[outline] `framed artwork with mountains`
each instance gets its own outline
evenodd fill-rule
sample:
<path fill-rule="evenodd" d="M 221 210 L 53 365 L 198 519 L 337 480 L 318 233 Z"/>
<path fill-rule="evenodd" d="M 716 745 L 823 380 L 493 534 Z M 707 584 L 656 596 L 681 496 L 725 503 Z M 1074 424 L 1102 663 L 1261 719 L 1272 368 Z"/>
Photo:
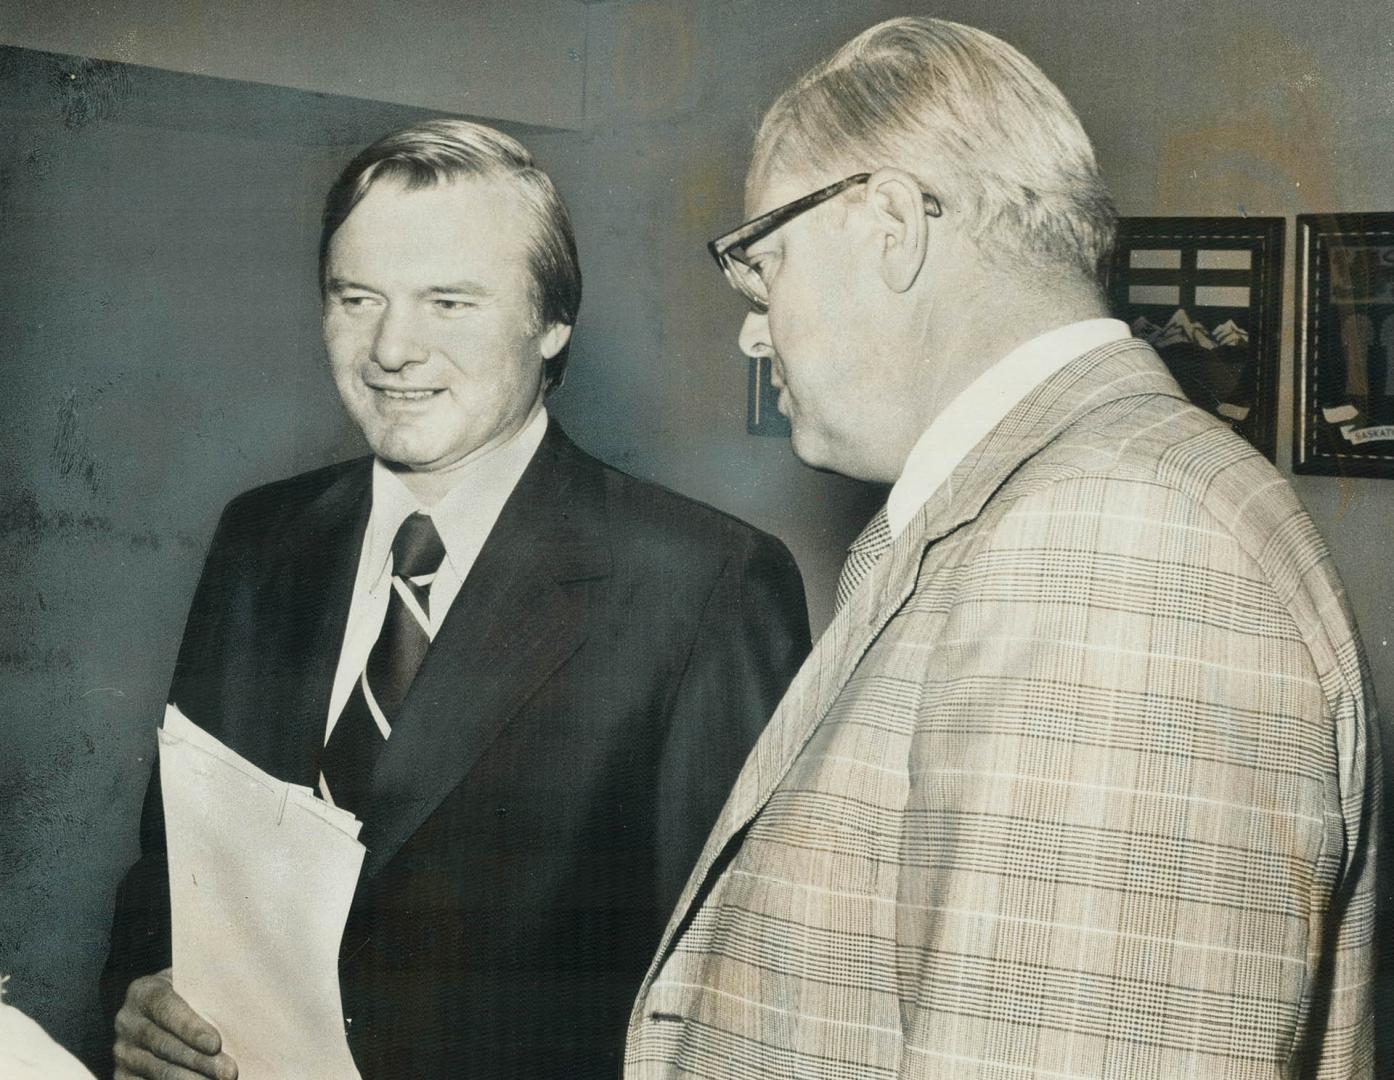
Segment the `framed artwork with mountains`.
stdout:
<path fill-rule="evenodd" d="M 1299 215 L 1298 232 L 1295 408 L 1293 472 L 1343 476 L 1394 477 L 1394 213 L 1369 214 Z"/>
<path fill-rule="evenodd" d="M 1152 343 L 1191 401 L 1233 427 L 1272 461 L 1275 455 L 1284 218 L 1246 217 L 1121 217 L 1117 242 L 1108 278 L 1108 293 L 1113 312 L 1130 325 L 1133 335 Z"/>

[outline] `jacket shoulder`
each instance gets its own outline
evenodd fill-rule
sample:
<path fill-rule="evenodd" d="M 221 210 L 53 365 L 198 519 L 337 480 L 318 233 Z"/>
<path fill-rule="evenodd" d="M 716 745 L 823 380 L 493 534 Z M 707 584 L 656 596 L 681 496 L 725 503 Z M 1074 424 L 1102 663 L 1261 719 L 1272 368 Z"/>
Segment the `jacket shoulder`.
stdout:
<path fill-rule="evenodd" d="M 767 553 L 778 559 L 794 561 L 782 541 L 727 512 L 650 480 L 641 479 L 607 464 L 578 448 L 575 452 L 584 460 L 603 495 L 607 524 L 618 545 L 632 549 L 658 548 L 689 560 L 694 567 L 713 562 L 720 564 L 734 555 L 748 557 L 755 552 Z"/>
<path fill-rule="evenodd" d="M 252 488 L 237 495 L 226 504 L 220 524 L 220 530 L 243 528 L 251 529 L 264 528 L 288 514 L 294 513 L 306 504 L 321 496 L 339 481 L 361 472 L 365 483 L 370 475 L 371 457 L 364 457 L 336 463 Z"/>
<path fill-rule="evenodd" d="M 1130 483 L 1150 487 L 1201 509 L 1220 526 L 1251 547 L 1260 548 L 1286 523 L 1309 521 L 1294 492 L 1270 461 L 1226 424 L 1188 402 L 1161 396 L 1145 396 L 1116 404 L 1067 431 L 1022 472 L 1027 487 L 1072 478 L 1099 483 Z"/>
<path fill-rule="evenodd" d="M 1091 515 L 1120 524 L 1107 532 L 1115 542 L 1127 536 L 1138 554 L 1157 559 L 1158 527 L 1186 529 L 1194 541 L 1183 547 L 1164 547 L 1167 559 L 1195 559 L 1206 537 L 1213 553 L 1237 549 L 1270 595 L 1278 598 L 1300 632 L 1308 638 L 1318 670 L 1325 672 L 1342 666 L 1341 647 L 1332 650 L 1330 643 L 1356 640 L 1344 589 L 1327 545 L 1289 483 L 1257 449 L 1222 422 L 1189 403 L 1172 398 L 1142 397 L 1069 430 L 1022 469 L 995 520 L 1041 513 Z M 1071 542 L 1069 530 L 1058 528 L 1044 535 L 1063 544 Z M 1150 522 L 1148 528 L 1126 529 L 1129 522 Z"/>

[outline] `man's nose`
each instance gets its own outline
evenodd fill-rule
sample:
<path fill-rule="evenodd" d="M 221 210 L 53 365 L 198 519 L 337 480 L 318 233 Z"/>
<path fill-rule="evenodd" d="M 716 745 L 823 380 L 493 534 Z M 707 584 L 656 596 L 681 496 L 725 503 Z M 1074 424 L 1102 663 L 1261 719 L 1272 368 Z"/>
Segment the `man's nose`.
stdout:
<path fill-rule="evenodd" d="M 384 370 L 396 371 L 410 363 L 425 361 L 429 351 L 422 339 L 414 320 L 406 313 L 394 312 L 390 306 L 383 314 L 373 341 L 373 361 Z"/>
<path fill-rule="evenodd" d="M 773 351 L 770 341 L 768 318 L 765 313 L 750 311 L 745 318 L 738 339 L 740 350 L 752 358 L 757 358 L 771 355 Z"/>

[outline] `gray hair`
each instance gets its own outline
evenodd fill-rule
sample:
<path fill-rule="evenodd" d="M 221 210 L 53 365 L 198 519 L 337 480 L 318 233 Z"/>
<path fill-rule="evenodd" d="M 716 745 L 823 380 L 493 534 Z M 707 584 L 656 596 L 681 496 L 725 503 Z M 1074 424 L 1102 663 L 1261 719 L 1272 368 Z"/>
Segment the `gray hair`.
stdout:
<path fill-rule="evenodd" d="M 537 167 L 530 152 L 516 140 L 492 128 L 464 120 L 442 119 L 421 122 L 384 136 L 360 152 L 344 169 L 326 196 L 319 248 L 319 269 L 322 288 L 331 238 L 376 181 L 391 177 L 411 191 L 464 177 L 494 179 L 510 183 L 533 220 L 528 253 L 534 305 L 539 329 L 558 323 L 574 327 L 581 299 L 581 275 L 572 225 L 566 209 L 549 176 Z M 559 386 L 564 376 L 570 342 L 544 364 L 544 379 L 547 390 Z"/>
<path fill-rule="evenodd" d="M 914 173 L 924 189 L 940 198 L 947 212 L 960 214 L 985 255 L 1002 265 L 1024 261 L 1035 267 L 1071 267 L 1098 281 L 1112 248 L 1117 212 L 1098 171 L 1092 144 L 1068 102 L 1042 71 L 1012 46 L 979 29 L 924 16 L 885 21 L 863 32 L 785 91 L 765 114 L 757 136 L 749 183 L 756 184 L 780 169 L 818 173 L 871 171 L 887 165 Z"/>

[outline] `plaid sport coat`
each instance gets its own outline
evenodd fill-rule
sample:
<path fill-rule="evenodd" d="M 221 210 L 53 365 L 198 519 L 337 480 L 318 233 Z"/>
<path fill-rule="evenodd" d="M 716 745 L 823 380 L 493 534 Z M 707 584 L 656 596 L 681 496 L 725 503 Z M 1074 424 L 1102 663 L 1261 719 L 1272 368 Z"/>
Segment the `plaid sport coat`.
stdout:
<path fill-rule="evenodd" d="M 802 668 L 744 766 L 673 916 L 631 1014 L 625 1058 L 629 1080 L 685 1077 L 1196 1078 L 1370 1077 L 1379 757 L 1368 671 L 1338 577 L 1323 542 L 1281 475 L 1246 442 L 1186 401 L 1150 346 L 1128 339 L 1079 356 L 1026 397 L 963 461 L 856 590 Z"/>

